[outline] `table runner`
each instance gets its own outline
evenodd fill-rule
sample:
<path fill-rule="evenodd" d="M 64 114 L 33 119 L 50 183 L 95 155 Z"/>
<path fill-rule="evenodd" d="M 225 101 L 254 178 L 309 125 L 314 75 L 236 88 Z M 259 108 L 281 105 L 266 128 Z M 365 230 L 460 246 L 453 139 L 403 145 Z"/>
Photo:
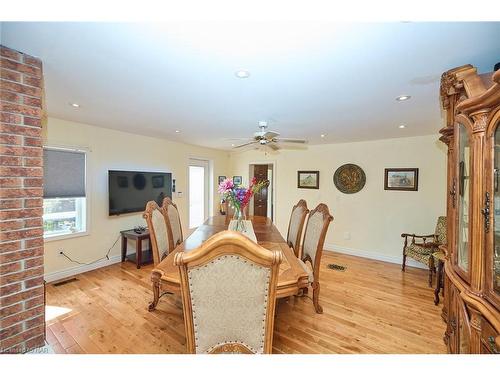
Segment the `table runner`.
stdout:
<path fill-rule="evenodd" d="M 252 222 L 249 220 L 244 220 L 244 225 L 245 231 L 241 232 L 244 235 L 248 238 L 257 243 L 257 239 L 253 228 Z M 235 230 L 237 222 L 237 220 L 231 220 L 228 227 L 228 230 Z"/>

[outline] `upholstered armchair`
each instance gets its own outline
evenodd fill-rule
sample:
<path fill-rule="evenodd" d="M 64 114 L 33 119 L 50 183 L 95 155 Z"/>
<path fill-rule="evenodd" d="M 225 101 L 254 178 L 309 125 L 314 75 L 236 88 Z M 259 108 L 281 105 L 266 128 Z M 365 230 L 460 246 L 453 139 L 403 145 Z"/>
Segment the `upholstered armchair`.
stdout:
<path fill-rule="evenodd" d="M 309 212 L 306 201 L 302 199 L 294 206 L 293 205 L 292 212 L 290 218 L 287 235 L 287 242 L 288 246 L 292 248 L 298 259 L 300 256 L 300 247 L 303 231 L 303 229 L 306 217 Z"/>
<path fill-rule="evenodd" d="M 323 309 L 319 304 L 319 299 L 320 285 L 319 281 L 320 271 L 320 266 L 324 243 L 329 225 L 333 218 L 330 214 L 328 208 L 325 204 L 321 203 L 315 209 L 310 212 L 305 231 L 300 262 L 302 266 L 309 276 L 309 281 L 313 290 L 313 302 L 316 313 L 322 314 Z M 307 294 L 307 287 L 303 291 Z"/>
<path fill-rule="evenodd" d="M 224 231 L 213 236 L 200 247 L 190 252 L 177 252 L 173 263 L 180 268 L 182 297 L 187 343 L 187 352 L 192 353 L 271 353 L 273 332 L 276 288 L 279 268 L 282 258 L 282 251 L 270 251 L 260 246 L 239 233 L 231 231 Z"/>
<path fill-rule="evenodd" d="M 162 208 L 165 214 L 167 221 L 167 231 L 169 247 L 169 251 L 173 251 L 179 244 L 183 242 L 183 236 L 181 222 L 180 217 L 177 206 L 169 197 L 165 197 L 162 203 Z"/>
<path fill-rule="evenodd" d="M 150 234 L 150 239 L 153 256 L 153 261 L 155 266 L 161 262 L 168 254 L 169 250 L 167 222 L 163 208 L 158 206 L 155 201 L 149 201 L 146 206 L 143 217 L 146 221 Z"/>
<path fill-rule="evenodd" d="M 446 226 L 447 228 L 446 216 L 440 216 L 437 221 L 435 232 L 434 234 L 424 235 L 420 235 L 404 233 L 400 236 L 404 238 L 402 271 L 405 271 L 407 257 L 424 264 L 429 268 L 429 278 L 428 280 L 429 286 L 432 286 L 432 280 L 435 269 L 433 253 L 440 251 L 437 246 L 442 245 L 447 243 L 446 234 Z"/>

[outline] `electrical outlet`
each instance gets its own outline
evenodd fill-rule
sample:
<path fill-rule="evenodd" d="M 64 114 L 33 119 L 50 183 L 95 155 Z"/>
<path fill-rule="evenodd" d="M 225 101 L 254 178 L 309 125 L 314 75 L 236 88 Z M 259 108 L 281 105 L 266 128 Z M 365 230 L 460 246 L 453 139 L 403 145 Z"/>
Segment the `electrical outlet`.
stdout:
<path fill-rule="evenodd" d="M 344 239 L 346 240 L 350 240 L 351 237 L 350 232 L 346 231 L 345 233 L 344 231 Z"/>

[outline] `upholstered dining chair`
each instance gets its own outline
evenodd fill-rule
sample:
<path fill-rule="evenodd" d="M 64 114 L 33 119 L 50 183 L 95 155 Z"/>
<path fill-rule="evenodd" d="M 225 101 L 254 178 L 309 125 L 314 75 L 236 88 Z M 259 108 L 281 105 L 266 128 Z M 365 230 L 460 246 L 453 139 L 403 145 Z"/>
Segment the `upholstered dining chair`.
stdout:
<path fill-rule="evenodd" d="M 302 249 L 302 253 L 300 262 L 305 271 L 309 274 L 309 281 L 313 290 L 313 302 L 316 313 L 322 313 L 323 310 L 319 303 L 320 282 L 319 284 L 320 266 L 321 258 L 325 239 L 329 225 L 333 218 L 325 204 L 321 203 L 314 209 L 310 212 L 305 231 Z M 305 288 L 303 293 L 307 293 L 307 288 Z M 309 262 L 311 267 L 306 263 Z"/>
<path fill-rule="evenodd" d="M 303 229 L 306 217 L 309 212 L 306 201 L 302 199 L 300 199 L 297 204 L 293 206 L 290 218 L 287 235 L 287 243 L 293 250 L 298 259 L 300 256 L 300 247 L 303 231 Z"/>
<path fill-rule="evenodd" d="M 167 232 L 169 248 L 169 251 L 173 251 L 179 244 L 183 242 L 183 236 L 181 222 L 180 217 L 177 206 L 171 199 L 169 196 L 163 199 L 162 208 L 165 213 L 166 220 L 167 224 Z"/>
<path fill-rule="evenodd" d="M 173 263 L 180 268 L 182 298 L 187 342 L 187 352 L 192 353 L 253 353 L 257 354 L 271 353 L 273 333 L 276 288 L 279 269 L 282 258 L 281 251 L 270 251 L 258 245 L 241 234 L 233 231 L 223 231 L 213 236 L 195 250 L 188 252 L 177 252 Z"/>
<path fill-rule="evenodd" d="M 434 234 L 424 235 L 420 235 L 404 233 L 400 236 L 404 238 L 403 252 L 402 271 L 405 271 L 407 257 L 424 264 L 429 268 L 429 276 L 428 280 L 429 286 L 432 286 L 433 275 L 435 271 L 435 267 L 433 253 L 439 252 L 439 246 L 447 243 L 446 232 L 447 223 L 446 216 L 440 216 L 438 218 Z M 411 242 L 407 243 L 409 238 L 411 238 Z"/>
<path fill-rule="evenodd" d="M 162 259 L 168 255 L 169 250 L 167 222 L 163 208 L 158 206 L 155 201 L 149 201 L 146 206 L 143 217 L 146 221 L 150 234 L 150 239 L 153 256 L 153 261 L 155 266 L 160 263 Z"/>

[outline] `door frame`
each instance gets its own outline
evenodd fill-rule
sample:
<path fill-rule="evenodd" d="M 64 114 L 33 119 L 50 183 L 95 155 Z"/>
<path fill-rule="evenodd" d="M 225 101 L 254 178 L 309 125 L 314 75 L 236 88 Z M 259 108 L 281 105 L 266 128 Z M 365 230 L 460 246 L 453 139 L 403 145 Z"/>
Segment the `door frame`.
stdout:
<path fill-rule="evenodd" d="M 248 162 L 247 171 L 248 169 L 248 182 L 253 176 L 250 175 L 250 165 L 262 165 L 264 164 L 273 166 L 273 172 L 271 184 L 272 189 L 271 194 L 271 200 L 272 204 L 271 211 L 271 219 L 274 223 L 276 216 L 277 209 L 276 202 L 276 195 L 275 188 L 276 190 L 277 168 L 277 160 L 258 160 L 256 161 L 252 161 Z"/>
<path fill-rule="evenodd" d="M 213 167 L 213 162 L 209 159 L 192 156 L 188 156 L 187 175 L 187 215 L 188 219 L 187 222 L 187 226 L 188 230 L 193 228 L 190 227 L 190 167 L 195 166 L 204 167 L 206 171 L 205 182 L 205 195 L 206 203 L 204 209 L 204 221 L 210 217 L 211 215 L 213 204 L 211 197 L 213 196 L 213 185 L 212 181 Z"/>

